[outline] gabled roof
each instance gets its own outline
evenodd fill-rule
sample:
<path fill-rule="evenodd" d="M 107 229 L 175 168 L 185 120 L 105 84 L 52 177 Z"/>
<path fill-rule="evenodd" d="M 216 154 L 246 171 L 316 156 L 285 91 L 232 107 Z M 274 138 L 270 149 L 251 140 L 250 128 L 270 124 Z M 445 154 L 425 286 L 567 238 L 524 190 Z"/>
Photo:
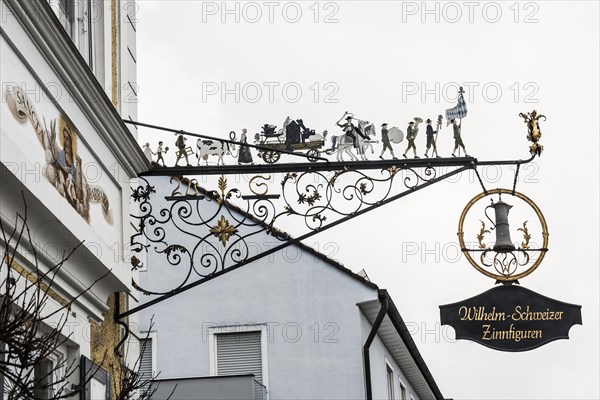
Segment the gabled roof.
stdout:
<path fill-rule="evenodd" d="M 369 279 L 354 272 L 339 262 L 323 254 L 311 247 L 294 238 L 287 233 L 276 228 L 270 227 L 262 220 L 259 219 L 232 203 L 225 200 L 228 209 L 237 212 L 246 219 L 250 220 L 268 231 L 272 231 L 272 235 L 276 236 L 281 239 L 290 242 L 319 259 L 323 261 L 328 265 L 335 268 L 372 289 L 379 289 L 378 285 L 372 283 Z M 215 192 L 207 190 L 198 186 L 198 191 L 212 200 L 216 200 Z M 176 177 L 183 182 L 188 178 Z"/>
<path fill-rule="evenodd" d="M 377 285 L 366 278 L 353 272 L 337 261 L 330 258 L 311 247 L 293 238 L 287 233 L 275 228 L 270 227 L 263 221 L 248 213 L 232 203 L 227 202 L 228 209 L 236 212 L 267 230 L 271 230 L 273 235 L 283 240 L 291 241 L 303 250 L 313 255 L 323 261 L 328 265 L 335 268 L 372 289 L 378 289 L 378 299 L 356 304 L 372 326 L 382 306 L 381 298 L 387 299 L 387 313 L 377 333 L 381 340 L 400 367 L 405 373 L 406 377 L 421 399 L 430 399 L 443 400 L 444 398 L 410 334 L 399 312 L 388 293 L 386 289 L 380 289 Z M 212 200 L 216 200 L 215 192 L 198 187 L 200 192 Z M 187 179 L 179 177 L 180 180 Z"/>

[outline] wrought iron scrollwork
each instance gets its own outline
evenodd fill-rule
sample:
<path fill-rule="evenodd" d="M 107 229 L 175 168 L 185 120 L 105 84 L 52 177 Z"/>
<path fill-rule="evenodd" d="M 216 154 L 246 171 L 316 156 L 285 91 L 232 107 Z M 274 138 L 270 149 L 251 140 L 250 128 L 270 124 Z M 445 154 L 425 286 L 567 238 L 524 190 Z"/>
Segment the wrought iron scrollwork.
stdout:
<path fill-rule="evenodd" d="M 322 172 L 288 173 L 283 178 L 281 191 L 284 202 L 284 211 L 274 217 L 274 221 L 283 216 L 297 216 L 302 218 L 306 227 L 310 230 L 315 231 L 322 229 L 327 222 L 342 217 L 351 216 L 368 207 L 376 207 L 394 192 L 394 182 L 397 174 L 401 173 L 401 181 L 405 189 L 412 190 L 419 186 L 436 178 L 437 174 L 435 168 L 426 167 L 419 171 L 415 168 L 394 167 L 380 170 L 379 176 L 372 176 L 360 171 L 345 169 L 335 172 L 329 176 Z"/>
<path fill-rule="evenodd" d="M 167 265 L 187 270 L 180 283 L 167 291 L 142 289 L 137 282 L 133 285 L 145 295 L 162 295 L 178 289 L 187 284 L 193 279 L 207 277 L 225 268 L 245 261 L 250 254 L 249 238 L 261 232 L 267 231 L 268 224 L 267 219 L 274 211 L 272 200 L 268 198 L 258 198 L 246 201 L 247 208 L 243 210 L 232 203 L 236 200 L 242 200 L 240 189 L 228 188 L 227 180 L 222 177 L 218 183 L 218 191 L 209 192 L 192 185 L 184 178 L 172 178 L 171 182 L 176 188 L 165 198 L 168 206 L 155 209 L 149 195 L 157 191 L 146 179 L 141 178 L 144 183 L 133 192 L 134 200 L 140 203 L 140 214 L 131 216 L 139 221 L 139 232 L 132 236 L 132 249 L 137 252 L 145 251 L 163 255 Z M 177 189 L 181 187 L 196 187 L 198 195 L 192 195 Z M 141 261 L 135 256 L 132 260 L 132 268 L 138 269 Z M 203 206 L 202 201 L 211 202 L 216 206 L 211 209 Z M 274 231 L 273 236 L 281 240 L 285 239 Z"/>
<path fill-rule="evenodd" d="M 249 180 L 246 194 L 237 188 L 231 188 L 226 178 L 222 176 L 217 181 L 218 190 L 210 191 L 201 188 L 196 181 L 179 177 L 170 179 L 171 186 L 164 199 L 167 204 L 156 208 L 159 203 L 150 198 L 157 191 L 145 178 L 141 178 L 141 185 L 132 192 L 133 201 L 140 203 L 140 214 L 132 216 L 139 221 L 139 230 L 132 238 L 132 246 L 135 252 L 151 252 L 164 257 L 164 265 L 177 268 L 182 280 L 174 287 L 163 290 L 143 288 L 136 282 L 134 286 L 147 295 L 164 295 L 180 289 L 196 279 L 205 278 L 233 266 L 247 262 L 254 253 L 252 238 L 259 234 L 268 234 L 281 242 L 291 237 L 276 227 L 284 218 L 301 220 L 308 236 L 323 230 L 345 218 L 350 218 L 366 210 L 377 207 L 399 193 L 408 193 L 439 178 L 436 169 L 430 166 L 420 168 L 399 164 L 371 174 L 346 168 L 334 172 L 313 171 L 285 173 L 279 183 L 265 175 L 256 175 Z M 136 257 L 132 262 L 132 268 L 140 268 L 140 260 Z M 394 184 L 399 178 L 400 184 Z"/>
<path fill-rule="evenodd" d="M 499 275 L 505 277 L 510 277 L 516 274 L 520 268 L 526 267 L 531 263 L 531 258 L 527 251 L 524 251 L 520 249 L 510 252 L 497 252 L 489 249 L 483 252 L 482 252 L 479 258 L 482 265 L 490 269 L 493 269 Z"/>

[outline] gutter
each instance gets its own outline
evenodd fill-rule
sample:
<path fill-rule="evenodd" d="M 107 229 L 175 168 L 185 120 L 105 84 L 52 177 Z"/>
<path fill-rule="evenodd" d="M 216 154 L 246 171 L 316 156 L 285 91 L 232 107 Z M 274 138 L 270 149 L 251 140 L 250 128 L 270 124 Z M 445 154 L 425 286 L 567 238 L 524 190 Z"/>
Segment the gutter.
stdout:
<path fill-rule="evenodd" d="M 363 347 L 363 354 L 365 370 L 365 376 L 366 398 L 368 400 L 372 400 L 372 386 L 371 379 L 370 356 L 370 347 L 385 316 L 388 312 L 388 308 L 389 298 L 386 291 L 378 290 L 378 298 L 382 306 L 373 325 L 370 333 Z"/>
<path fill-rule="evenodd" d="M 400 338 L 403 342 L 436 399 L 441 400 L 445 400 L 442 394 L 411 336 L 400 314 L 389 295 L 386 289 L 378 289 L 378 298 L 382 306 L 376 319 L 373 324 L 372 329 L 363 348 L 363 353 L 365 368 L 365 376 L 366 400 L 372 400 L 372 391 L 369 350 L 373 340 L 378 331 L 385 316 L 388 316 Z"/>

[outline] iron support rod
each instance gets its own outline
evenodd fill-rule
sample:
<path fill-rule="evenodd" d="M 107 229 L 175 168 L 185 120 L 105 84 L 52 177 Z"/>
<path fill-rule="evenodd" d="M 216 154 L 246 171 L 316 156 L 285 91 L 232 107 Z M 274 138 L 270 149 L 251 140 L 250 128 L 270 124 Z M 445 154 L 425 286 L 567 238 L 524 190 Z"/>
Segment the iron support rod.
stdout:
<path fill-rule="evenodd" d="M 291 155 L 297 157 L 308 158 L 306 154 L 301 153 L 297 153 L 281 150 L 276 150 L 272 148 L 262 146 L 239 142 L 232 140 L 225 139 L 189 132 L 181 130 L 177 130 L 172 128 L 163 127 L 155 125 L 143 123 L 131 120 L 123 120 L 124 123 L 131 124 L 148 128 L 181 134 L 188 136 L 196 137 L 208 140 L 212 140 L 221 142 L 231 144 L 253 148 L 264 151 L 274 151 L 278 153 Z M 315 157 L 315 159 L 322 160 L 329 163 L 329 160 L 325 158 L 321 157 Z"/>
<path fill-rule="evenodd" d="M 513 184 L 512 195 L 514 196 L 516 191 L 516 187 L 518 179 L 519 172 L 521 164 L 522 163 L 518 163 L 517 166 L 515 173 L 514 181 Z"/>
<path fill-rule="evenodd" d="M 485 166 L 490 165 L 511 165 L 522 164 L 526 164 L 534 160 L 536 156 L 534 153 L 529 159 L 525 160 L 512 160 L 490 161 L 477 161 L 477 165 Z"/>
<path fill-rule="evenodd" d="M 472 157 L 456 158 L 417 159 L 395 160 L 390 160 L 346 161 L 332 161 L 326 164 L 322 163 L 293 163 L 271 164 L 241 165 L 211 166 L 181 167 L 158 167 L 141 174 L 139 176 L 172 176 L 211 175 L 248 174 L 255 174 L 297 172 L 312 172 L 348 170 L 352 171 L 359 170 L 380 170 L 389 168 L 393 166 L 398 168 L 455 167 L 472 166 L 477 164 L 477 160 Z"/>

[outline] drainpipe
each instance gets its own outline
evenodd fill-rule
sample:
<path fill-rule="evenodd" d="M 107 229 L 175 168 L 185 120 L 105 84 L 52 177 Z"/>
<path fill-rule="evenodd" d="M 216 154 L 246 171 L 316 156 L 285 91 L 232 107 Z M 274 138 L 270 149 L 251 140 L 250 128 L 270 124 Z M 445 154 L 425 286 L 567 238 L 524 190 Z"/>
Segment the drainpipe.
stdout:
<path fill-rule="evenodd" d="M 381 308 L 374 322 L 370 333 L 363 347 L 363 354 L 365 370 L 365 376 L 366 398 L 368 400 L 372 400 L 372 387 L 371 378 L 370 359 L 370 355 L 369 350 L 372 343 L 383 320 L 388 311 L 388 298 L 387 294 L 380 292 L 378 297 L 381 304 Z"/>

